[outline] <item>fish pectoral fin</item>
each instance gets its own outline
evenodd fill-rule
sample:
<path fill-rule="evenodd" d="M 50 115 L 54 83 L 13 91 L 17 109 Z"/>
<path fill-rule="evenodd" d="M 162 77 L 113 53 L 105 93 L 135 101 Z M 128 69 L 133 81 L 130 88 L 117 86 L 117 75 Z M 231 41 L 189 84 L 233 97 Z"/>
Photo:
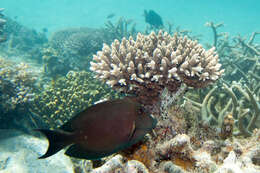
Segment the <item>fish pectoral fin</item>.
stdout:
<path fill-rule="evenodd" d="M 131 133 L 130 131 L 129 138 L 129 142 L 133 137 L 135 133 L 136 129 L 135 121 L 132 126 Z"/>

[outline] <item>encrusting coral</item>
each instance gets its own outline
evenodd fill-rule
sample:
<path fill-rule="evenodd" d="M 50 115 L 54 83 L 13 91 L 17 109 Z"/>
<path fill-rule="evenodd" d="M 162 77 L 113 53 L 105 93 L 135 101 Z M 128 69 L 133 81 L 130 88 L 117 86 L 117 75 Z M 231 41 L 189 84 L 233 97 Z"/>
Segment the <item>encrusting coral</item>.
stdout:
<path fill-rule="evenodd" d="M 129 39 L 123 38 L 121 42 L 116 40 L 109 46 L 104 44 L 102 51 L 98 51 L 96 55 L 94 55 L 90 70 L 96 72 L 96 77 L 104 81 L 113 88 L 129 94 L 133 94 L 137 95 L 142 103 L 148 104 L 152 104 L 158 101 L 159 96 L 163 89 L 166 88 L 171 92 L 176 92 L 182 83 L 184 83 L 188 86 L 199 88 L 207 86 L 210 83 L 217 80 L 225 70 L 220 70 L 221 64 L 218 63 L 218 56 L 215 51 L 214 47 L 206 51 L 200 44 L 185 37 L 180 37 L 177 35 L 172 36 L 165 32 L 160 31 L 157 35 L 153 32 L 151 34 L 147 35 L 138 34 L 135 41 L 131 36 Z"/>
<path fill-rule="evenodd" d="M 43 92 L 35 97 L 33 104 L 31 104 L 31 111 L 43 118 L 44 122 L 52 128 L 56 128 L 63 124 L 73 116 L 77 113 L 90 106 L 96 102 L 103 99 L 107 99 L 111 97 L 115 97 L 119 96 L 107 86 L 103 85 L 98 81 L 93 78 L 90 72 L 81 71 L 79 72 L 71 71 L 64 77 L 60 77 L 53 81 L 45 88 Z"/>
<path fill-rule="evenodd" d="M 58 76 L 59 75 L 66 75 L 67 73 L 71 68 L 72 67 L 66 66 L 66 59 L 62 58 L 60 58 L 59 54 L 54 48 L 50 47 L 47 48 L 43 48 L 42 51 L 43 56 L 42 57 L 43 62 L 44 66 L 44 70 L 45 74 L 49 76 L 54 78 Z"/>
<path fill-rule="evenodd" d="M 69 28 L 61 30 L 58 31 L 51 35 L 50 42 L 51 47 L 55 49 L 64 55 L 69 56 L 86 56 L 90 54 L 94 53 L 102 47 L 102 43 L 104 42 L 102 31 L 98 29 L 89 28 L 85 27 L 80 27 L 82 28 Z"/>
<path fill-rule="evenodd" d="M 12 61 L 9 61 L 3 58 L 0 58 L 0 110 L 1 114 L 14 110 L 18 107 L 22 105 L 24 108 L 26 103 L 32 102 L 34 98 L 35 92 L 37 89 L 36 85 L 37 79 L 37 73 L 36 71 L 32 71 L 27 64 L 23 63 L 16 63 Z"/>
<path fill-rule="evenodd" d="M 34 127 L 34 123 L 31 118 L 31 114 L 28 108 L 31 103 L 33 102 L 35 97 L 39 91 L 39 83 L 40 85 L 39 78 L 41 73 L 39 69 L 34 68 L 26 63 L 8 60 L 5 56 L 4 58 L 0 58 L 0 123 L 1 121 L 0 128 L 3 129 L 18 129 L 26 131 L 32 127 Z"/>
<path fill-rule="evenodd" d="M 68 28 L 57 31 L 52 34 L 47 48 L 43 49 L 43 59 L 46 66 L 48 66 L 47 71 L 50 75 L 54 76 L 56 74 L 64 75 L 71 70 L 77 71 L 82 70 L 86 70 L 89 66 L 90 57 L 98 50 L 102 48 L 102 44 L 106 41 L 104 37 L 106 34 L 103 29 L 99 29 L 84 27 L 80 27 L 78 28 Z"/>

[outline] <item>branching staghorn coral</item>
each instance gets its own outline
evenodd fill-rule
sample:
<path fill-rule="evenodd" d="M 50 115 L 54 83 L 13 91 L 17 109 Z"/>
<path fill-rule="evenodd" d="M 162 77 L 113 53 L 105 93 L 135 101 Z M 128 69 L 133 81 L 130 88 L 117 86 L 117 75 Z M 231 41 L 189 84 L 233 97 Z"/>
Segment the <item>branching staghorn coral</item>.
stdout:
<path fill-rule="evenodd" d="M 229 97 L 228 101 L 225 102 L 223 98 L 217 101 L 219 102 L 223 102 L 222 104 L 219 104 L 214 101 L 216 98 L 214 94 L 218 88 L 217 86 L 213 87 L 207 94 L 204 99 L 202 103 L 197 102 L 188 98 L 184 98 L 189 102 L 192 103 L 195 107 L 200 109 L 200 119 L 210 124 L 214 124 L 221 128 L 226 121 L 229 115 L 230 126 L 232 123 L 232 117 L 235 121 L 233 135 L 242 135 L 246 137 L 251 136 L 253 130 L 257 127 L 256 124 L 258 117 L 260 114 L 260 107 L 258 103 L 258 99 L 247 86 L 243 86 L 239 83 L 234 82 L 229 86 L 223 82 L 223 90 L 227 93 Z M 223 107 L 219 107 L 224 103 L 225 104 Z M 226 134 L 219 134 L 223 136 L 228 134 Z M 251 103 L 246 105 L 245 102 Z M 213 107 L 214 103 L 217 106 Z M 236 92 L 239 91 L 240 95 Z M 223 131 L 226 133 L 228 132 Z"/>
<path fill-rule="evenodd" d="M 91 70 L 96 72 L 96 77 L 107 83 L 109 85 L 116 89 L 129 94 L 134 94 L 138 96 L 141 102 L 148 104 L 155 103 L 163 89 L 166 88 L 171 92 L 176 92 L 182 83 L 184 83 L 188 86 L 199 88 L 204 87 L 218 79 L 225 70 L 220 70 L 221 64 L 218 63 L 218 56 L 214 50 L 214 47 L 207 51 L 199 44 L 195 41 L 190 40 L 186 37 L 179 37 L 178 35 L 170 36 L 168 33 L 161 31 L 156 35 L 153 31 L 151 34 L 147 35 L 138 34 L 135 41 L 131 36 L 129 39 L 123 38 L 121 42 L 116 40 L 109 46 L 104 44 L 102 51 L 99 51 L 93 58 L 94 62 L 91 62 Z"/>
<path fill-rule="evenodd" d="M 135 23 L 132 22 L 134 21 L 130 19 L 126 19 L 122 17 L 120 17 L 116 24 L 112 23 L 109 19 L 105 24 L 105 28 L 102 28 L 105 34 L 104 37 L 106 41 L 106 43 L 110 43 L 115 39 L 121 40 L 123 37 L 128 38 L 129 36 L 136 37 L 137 33 L 135 26 Z"/>
<path fill-rule="evenodd" d="M 231 38 L 228 33 L 219 32 L 218 29 L 219 27 L 223 26 L 223 23 L 216 24 L 212 22 L 207 22 L 206 25 L 212 28 L 214 34 L 213 37 L 214 41 L 213 45 L 216 45 L 216 49 L 218 53 L 221 58 L 221 63 L 226 72 L 223 78 L 228 81 L 233 81 L 231 80 L 239 81 L 242 77 L 244 81 L 245 80 L 249 88 L 252 89 L 252 83 L 253 85 L 257 82 L 253 82 L 252 78 L 258 80 L 256 77 L 260 75 L 259 56 L 260 49 L 259 44 L 255 43 L 256 37 L 259 36 L 259 31 L 253 32 L 250 37 L 246 38 L 239 35 Z"/>
<path fill-rule="evenodd" d="M 218 42 L 218 38 L 222 36 L 224 34 L 222 33 L 223 34 L 218 34 L 217 31 L 218 28 L 223 26 L 223 23 L 214 24 L 213 22 L 207 22 L 205 25 L 209 27 L 211 27 L 211 28 L 213 32 L 214 37 L 213 46 L 217 48 L 218 44 L 217 46 Z"/>

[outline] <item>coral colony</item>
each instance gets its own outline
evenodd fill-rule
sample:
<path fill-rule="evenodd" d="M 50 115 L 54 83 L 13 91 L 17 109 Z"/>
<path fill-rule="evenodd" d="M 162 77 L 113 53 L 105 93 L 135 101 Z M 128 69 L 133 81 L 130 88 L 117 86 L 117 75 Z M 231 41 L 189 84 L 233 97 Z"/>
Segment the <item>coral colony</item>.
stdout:
<path fill-rule="evenodd" d="M 5 10 L 2 8 L 0 8 L 0 42 L 2 42 L 6 41 L 6 39 L 4 35 L 3 34 L 3 28 L 6 22 L 6 21 L 3 17 L 5 16 L 1 13 Z"/>
<path fill-rule="evenodd" d="M 167 32 L 160 31 L 157 35 L 153 32 L 149 35 L 138 34 L 135 41 L 131 36 L 128 41 L 124 37 L 120 43 L 117 39 L 109 46 L 104 44 L 102 51 L 99 51 L 93 58 L 90 69 L 96 73 L 96 77 L 105 82 L 112 87 L 125 93 L 137 95 L 144 104 L 148 104 L 156 102 L 159 97 L 159 95 L 165 87 L 171 92 L 175 92 L 178 90 L 182 83 L 195 88 L 199 88 L 204 87 L 218 79 L 225 70 L 220 70 L 221 64 L 218 63 L 218 57 L 214 47 L 206 51 L 200 44 L 185 37 L 179 37 L 176 33 L 174 36 L 170 36 Z"/>

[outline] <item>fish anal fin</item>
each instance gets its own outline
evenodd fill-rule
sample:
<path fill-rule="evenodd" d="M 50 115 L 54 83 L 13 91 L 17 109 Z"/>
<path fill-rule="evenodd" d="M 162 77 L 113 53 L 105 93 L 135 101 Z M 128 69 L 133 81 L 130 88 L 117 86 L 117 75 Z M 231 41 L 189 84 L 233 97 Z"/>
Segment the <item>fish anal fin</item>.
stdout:
<path fill-rule="evenodd" d="M 84 149 L 80 144 L 74 144 L 72 145 L 66 150 L 65 154 L 68 156 L 81 159 L 93 160 L 97 160 L 101 158 L 109 155 L 115 152 L 107 152 L 93 151 Z"/>

